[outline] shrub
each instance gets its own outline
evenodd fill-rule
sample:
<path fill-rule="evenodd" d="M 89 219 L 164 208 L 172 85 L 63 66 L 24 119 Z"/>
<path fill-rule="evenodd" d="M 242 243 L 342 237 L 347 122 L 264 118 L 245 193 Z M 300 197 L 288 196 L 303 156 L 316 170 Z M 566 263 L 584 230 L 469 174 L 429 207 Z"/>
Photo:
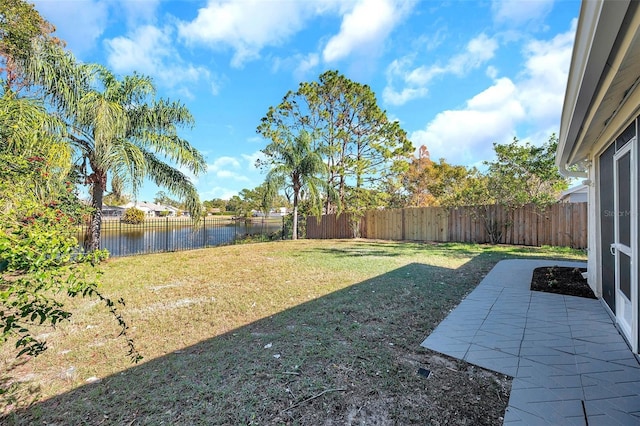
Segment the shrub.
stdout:
<path fill-rule="evenodd" d="M 134 207 L 126 209 L 121 219 L 121 222 L 129 224 L 142 224 L 145 219 L 145 213 L 141 210 Z"/>
<path fill-rule="evenodd" d="M 101 302 L 117 321 L 121 335 L 126 339 L 132 361 L 136 362 L 141 359 L 127 333 L 128 326 L 119 312 L 119 306 L 125 304 L 121 299 L 114 301 L 102 295 L 98 290 L 100 271 L 95 265 L 109 256 L 107 250 L 99 250 L 86 254 L 79 252 L 75 226 L 88 209 L 77 200 L 73 183 L 53 179 L 43 171 L 45 160 L 40 157 L 23 158 L 0 152 L 0 247 L 0 345 L 13 344 L 19 364 L 44 352 L 47 348 L 42 331 L 45 326 L 55 327 L 58 323 L 69 320 L 71 313 L 64 303 L 63 295 L 93 298 Z M 19 382 L 7 374 L 14 366 L 10 366 L 0 373 L 0 415 L 9 404 L 22 404 Z"/>

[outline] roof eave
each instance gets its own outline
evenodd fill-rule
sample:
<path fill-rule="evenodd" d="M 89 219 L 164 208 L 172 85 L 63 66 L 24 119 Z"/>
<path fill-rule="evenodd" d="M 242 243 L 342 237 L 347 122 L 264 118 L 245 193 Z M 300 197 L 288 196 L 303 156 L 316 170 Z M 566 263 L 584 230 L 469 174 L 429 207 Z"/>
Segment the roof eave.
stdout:
<path fill-rule="evenodd" d="M 572 166 L 586 158 L 575 158 L 576 147 L 585 141 L 580 139 L 585 119 L 592 106 L 592 101 L 598 88 L 601 77 L 606 72 L 608 67 L 607 60 L 611 52 L 617 36 L 617 32 L 610 29 L 619 29 L 625 16 L 630 0 L 610 1 L 582 1 L 577 28 L 562 113 L 559 139 L 556 157 L 556 164 L 563 175 L 570 177 L 586 177 L 586 171 L 569 170 Z"/>

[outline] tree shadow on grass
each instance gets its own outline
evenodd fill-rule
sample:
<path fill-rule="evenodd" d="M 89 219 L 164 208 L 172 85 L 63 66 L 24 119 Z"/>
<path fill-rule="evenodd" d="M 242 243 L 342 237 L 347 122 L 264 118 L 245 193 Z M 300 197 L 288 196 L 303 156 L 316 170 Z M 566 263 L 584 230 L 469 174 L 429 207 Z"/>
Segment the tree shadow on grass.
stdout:
<path fill-rule="evenodd" d="M 420 348 L 420 343 L 500 259 L 484 252 L 457 269 L 414 263 L 299 305 L 226 333 L 141 364 L 41 402 L 1 419 L 4 424 L 295 424 L 349 423 L 366 424 L 493 424 L 500 423 L 508 400 L 509 380 L 504 376 L 484 371 Z M 417 373 L 420 367 L 433 372 L 428 379 Z"/>
<path fill-rule="evenodd" d="M 306 251 L 325 253 L 345 257 L 360 256 L 385 257 L 398 257 L 410 254 L 422 254 L 426 248 L 430 255 L 436 255 L 451 256 L 455 254 L 458 257 L 472 257 L 478 255 L 477 247 L 486 247 L 487 250 L 494 250 L 496 246 L 485 245 L 485 246 L 454 243 L 424 242 L 418 241 L 414 242 L 400 241 L 384 241 L 377 244 L 384 244 L 386 250 L 372 248 L 370 242 L 363 242 L 362 244 L 352 243 L 346 247 L 318 248 L 309 249 Z M 526 247 L 522 247 L 524 252 L 528 251 Z M 455 246 L 455 252 L 451 250 Z"/>

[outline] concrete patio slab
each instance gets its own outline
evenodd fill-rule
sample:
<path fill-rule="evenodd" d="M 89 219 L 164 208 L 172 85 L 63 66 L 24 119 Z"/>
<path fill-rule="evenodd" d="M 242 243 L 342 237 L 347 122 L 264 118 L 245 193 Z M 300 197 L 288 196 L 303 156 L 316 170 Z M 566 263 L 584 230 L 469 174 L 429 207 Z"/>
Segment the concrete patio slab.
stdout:
<path fill-rule="evenodd" d="M 529 291 L 534 268 L 553 265 L 575 267 L 586 267 L 585 263 L 575 262 L 521 259 L 500 261 L 474 290 L 442 322 L 421 345 L 427 348 L 466 361 L 472 364 L 514 377 L 508 406 L 504 420 L 504 425 L 640 425 L 640 365 L 599 300 Z"/>

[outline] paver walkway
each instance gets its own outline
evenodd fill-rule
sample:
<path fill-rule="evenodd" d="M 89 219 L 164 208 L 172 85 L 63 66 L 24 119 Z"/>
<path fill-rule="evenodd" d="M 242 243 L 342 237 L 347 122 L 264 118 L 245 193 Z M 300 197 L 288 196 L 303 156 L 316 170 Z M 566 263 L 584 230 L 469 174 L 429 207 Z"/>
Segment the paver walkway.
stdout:
<path fill-rule="evenodd" d="M 530 260 L 506 260 L 498 263 L 473 292 L 469 294 L 431 334 L 421 345 L 427 348 L 514 377 L 508 406 L 504 420 L 504 425 L 640 425 L 640 365 L 615 326 L 600 300 L 530 291 L 532 272 L 536 267 L 553 265 L 586 267 L 585 263 L 573 262 Z"/>

